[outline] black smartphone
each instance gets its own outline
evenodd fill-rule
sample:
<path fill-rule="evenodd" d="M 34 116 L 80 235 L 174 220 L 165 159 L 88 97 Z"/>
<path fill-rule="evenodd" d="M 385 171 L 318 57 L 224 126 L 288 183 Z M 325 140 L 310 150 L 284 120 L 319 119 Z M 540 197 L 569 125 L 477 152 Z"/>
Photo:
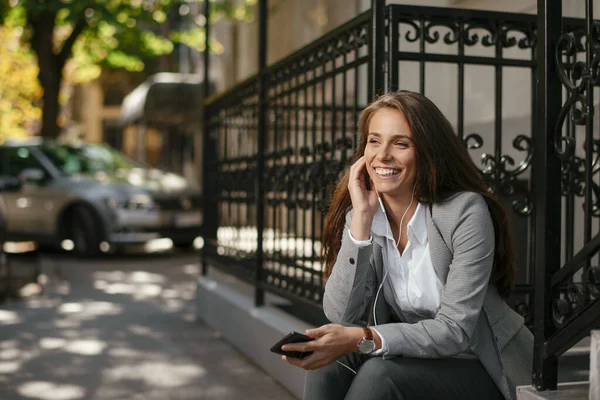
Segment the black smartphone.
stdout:
<path fill-rule="evenodd" d="M 285 355 L 288 357 L 303 359 L 313 353 L 311 352 L 287 351 L 284 351 L 280 348 L 284 345 L 290 343 L 295 343 L 308 342 L 314 340 L 313 338 L 297 332 L 291 332 L 288 334 L 273 346 L 272 346 L 270 350 L 275 353 Z"/>

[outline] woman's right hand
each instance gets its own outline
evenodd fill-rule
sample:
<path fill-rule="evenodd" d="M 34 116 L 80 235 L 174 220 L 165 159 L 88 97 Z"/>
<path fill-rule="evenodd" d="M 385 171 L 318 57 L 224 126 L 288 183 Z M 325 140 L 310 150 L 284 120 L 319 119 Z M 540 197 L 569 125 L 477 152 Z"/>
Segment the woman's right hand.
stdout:
<path fill-rule="evenodd" d="M 379 202 L 377 193 L 372 182 L 368 186 L 366 180 L 370 179 L 366 167 L 366 161 L 364 156 L 356 161 L 350 168 L 348 187 L 352 203 L 353 212 L 361 214 L 364 216 L 373 217 L 379 206 Z"/>

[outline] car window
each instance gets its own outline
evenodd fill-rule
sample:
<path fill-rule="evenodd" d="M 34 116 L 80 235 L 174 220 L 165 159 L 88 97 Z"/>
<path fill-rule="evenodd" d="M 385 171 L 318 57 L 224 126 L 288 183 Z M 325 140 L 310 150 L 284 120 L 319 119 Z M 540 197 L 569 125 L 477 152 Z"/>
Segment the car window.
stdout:
<path fill-rule="evenodd" d="M 43 167 L 28 147 L 7 147 L 2 149 L 1 148 L 0 158 L 2 166 L 2 171 L 0 175 L 5 176 L 18 176 L 24 169 L 31 168 L 43 169 Z"/>
<path fill-rule="evenodd" d="M 88 145 L 71 149 L 82 161 L 87 169 L 90 173 L 105 172 L 110 173 L 114 172 L 117 168 L 111 155 L 110 152 L 96 146 L 91 146 Z"/>
<path fill-rule="evenodd" d="M 85 173 L 85 167 L 77 155 L 73 153 L 69 146 L 52 143 L 44 143 L 39 149 L 52 163 L 62 174 L 71 175 Z"/>
<path fill-rule="evenodd" d="M 39 147 L 40 151 L 65 175 L 85 174 L 95 174 L 100 172 L 113 173 L 120 169 L 127 169 L 131 168 L 142 167 L 142 165 L 128 158 L 111 147 L 102 145 L 87 144 L 79 146 L 75 146 L 49 142 Z"/>
<path fill-rule="evenodd" d="M 85 160 L 90 170 L 96 172 L 100 171 L 111 172 L 121 169 L 126 169 L 143 167 L 143 165 L 128 158 L 126 156 L 109 146 L 101 145 L 95 145 L 89 144 L 77 148 L 76 150 Z"/>

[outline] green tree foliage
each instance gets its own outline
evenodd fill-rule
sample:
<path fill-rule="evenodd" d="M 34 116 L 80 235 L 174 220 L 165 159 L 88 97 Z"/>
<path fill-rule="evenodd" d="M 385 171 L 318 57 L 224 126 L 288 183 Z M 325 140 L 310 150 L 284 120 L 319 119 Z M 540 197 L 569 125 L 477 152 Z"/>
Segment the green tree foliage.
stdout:
<path fill-rule="evenodd" d="M 25 137 L 35 130 L 41 114 L 41 108 L 39 107 L 42 91 L 37 79 L 38 69 L 34 54 L 26 47 L 21 44 L 22 28 L 6 24 L 0 27 L 0 76 L 5 77 L 0 84 L 0 143 L 9 138 L 20 137 Z"/>
<path fill-rule="evenodd" d="M 100 73 L 102 67 L 122 68 L 132 71 L 144 70 L 144 58 L 172 53 L 175 43 L 179 42 L 204 52 L 204 31 L 202 18 L 198 18 L 184 33 L 168 19 L 178 14 L 182 7 L 198 7 L 203 10 L 203 0 L 0 0 L 0 23 L 23 28 L 22 41 L 31 46 L 37 57 L 39 70 L 38 79 L 43 91 L 43 104 L 41 137 L 56 137 L 60 131 L 57 122 L 60 109 L 59 94 L 67 62 L 71 63 L 72 79 L 76 81 L 84 81 L 96 78 Z M 257 0 L 211 0 L 211 22 L 223 17 L 234 19 L 252 19 L 250 10 Z M 218 43 L 213 43 L 211 50 L 219 49 Z"/>

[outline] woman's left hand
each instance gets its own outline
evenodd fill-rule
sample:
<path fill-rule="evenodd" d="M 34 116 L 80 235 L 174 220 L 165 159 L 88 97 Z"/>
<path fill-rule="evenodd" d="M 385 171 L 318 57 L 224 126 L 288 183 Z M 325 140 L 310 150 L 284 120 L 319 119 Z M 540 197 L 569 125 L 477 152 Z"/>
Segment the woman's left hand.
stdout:
<path fill-rule="evenodd" d="M 312 341 L 303 343 L 292 343 L 284 345 L 282 349 L 286 351 L 311 351 L 314 353 L 303 359 L 282 356 L 282 358 L 291 364 L 307 370 L 317 369 L 327 365 L 335 361 L 344 355 L 356 351 L 358 343 L 363 336 L 363 332 L 362 328 L 356 327 L 345 327 L 341 325 L 333 324 L 328 324 L 315 329 L 306 330 L 306 335 L 316 339 Z"/>

